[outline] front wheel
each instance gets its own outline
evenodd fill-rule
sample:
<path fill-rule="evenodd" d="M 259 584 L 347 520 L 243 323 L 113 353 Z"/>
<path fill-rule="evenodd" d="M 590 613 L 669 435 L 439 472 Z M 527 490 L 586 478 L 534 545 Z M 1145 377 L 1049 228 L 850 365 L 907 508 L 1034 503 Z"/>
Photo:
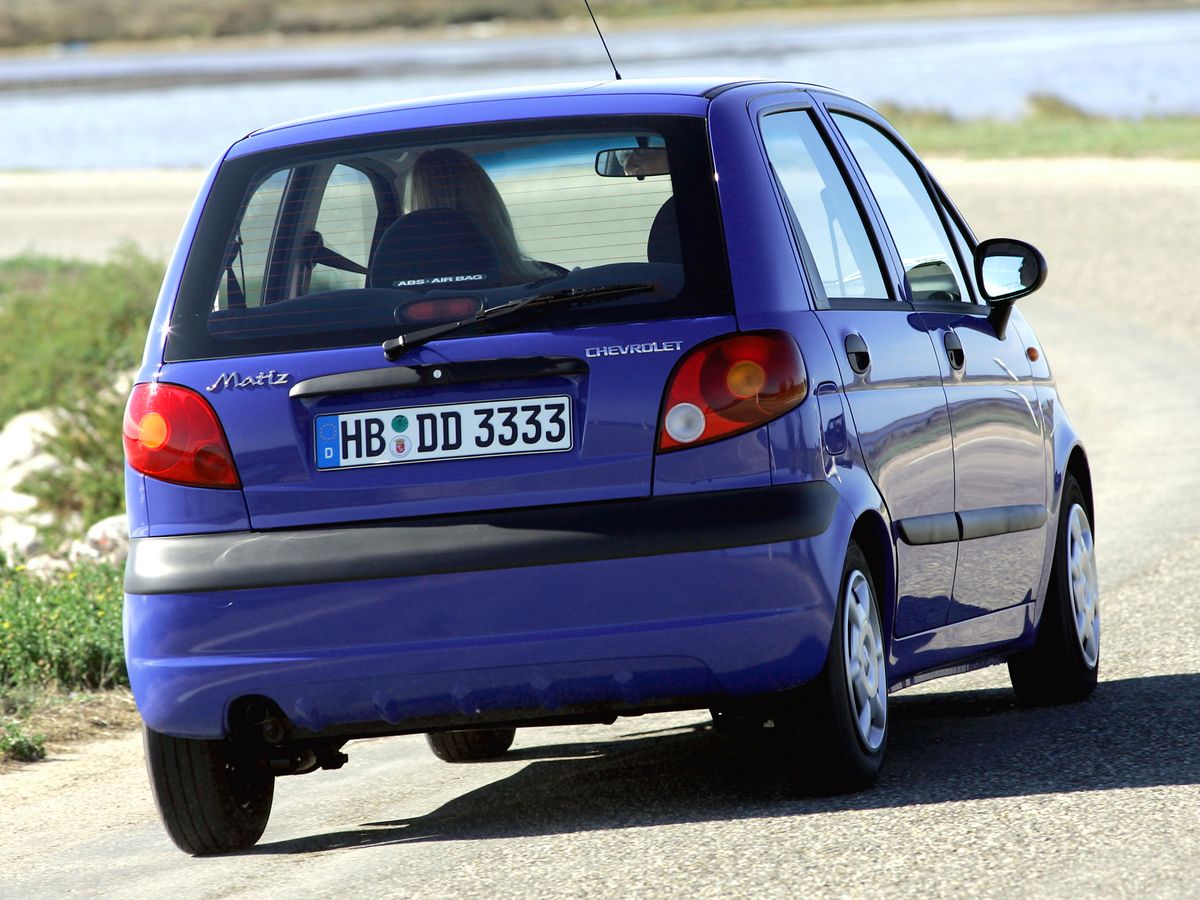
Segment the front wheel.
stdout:
<path fill-rule="evenodd" d="M 798 753 L 802 785 L 819 793 L 849 793 L 869 787 L 877 780 L 885 755 L 888 733 L 887 677 L 884 638 L 879 602 L 868 563 L 860 547 L 851 541 L 846 554 L 833 636 L 823 672 L 801 690 L 798 707 L 781 722 L 790 746 Z"/>
<path fill-rule="evenodd" d="M 1097 684 L 1100 647 L 1099 590 L 1093 536 L 1082 490 L 1075 478 L 1068 473 L 1064 482 L 1052 571 L 1036 640 L 1032 648 L 1013 655 L 1008 662 L 1011 681 L 1019 701 L 1029 705 L 1055 704 L 1082 700 L 1091 694 Z"/>
<path fill-rule="evenodd" d="M 144 727 L 144 745 L 148 771 L 155 801 L 169 836 L 180 849 L 197 856 L 247 849 L 256 843 L 267 826 L 273 800 L 274 776 L 238 750 L 232 742 L 176 738 Z"/>

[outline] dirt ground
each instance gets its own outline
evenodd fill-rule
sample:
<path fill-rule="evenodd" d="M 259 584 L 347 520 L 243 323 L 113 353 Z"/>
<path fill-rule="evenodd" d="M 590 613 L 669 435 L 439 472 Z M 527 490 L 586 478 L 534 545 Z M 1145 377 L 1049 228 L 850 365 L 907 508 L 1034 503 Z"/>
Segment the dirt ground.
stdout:
<path fill-rule="evenodd" d="M 20 716 L 21 732 L 27 736 L 39 736 L 43 739 L 47 757 L 54 760 L 73 751 L 74 747 L 99 740 L 126 736 L 140 725 L 140 719 L 131 693 L 125 688 L 101 692 L 43 696 L 39 697 L 33 710 Z M 0 758 L 0 775 L 29 764 Z"/>

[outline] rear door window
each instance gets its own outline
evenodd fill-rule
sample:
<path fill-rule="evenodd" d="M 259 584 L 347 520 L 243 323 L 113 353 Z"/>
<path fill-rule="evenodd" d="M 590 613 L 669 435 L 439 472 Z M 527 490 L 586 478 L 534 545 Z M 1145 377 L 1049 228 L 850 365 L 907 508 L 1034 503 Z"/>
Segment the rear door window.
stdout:
<path fill-rule="evenodd" d="M 789 111 L 765 116 L 762 120 L 761 130 L 770 161 L 812 257 L 827 299 L 888 299 L 888 293 L 879 263 L 865 223 L 842 174 L 808 112 Z"/>

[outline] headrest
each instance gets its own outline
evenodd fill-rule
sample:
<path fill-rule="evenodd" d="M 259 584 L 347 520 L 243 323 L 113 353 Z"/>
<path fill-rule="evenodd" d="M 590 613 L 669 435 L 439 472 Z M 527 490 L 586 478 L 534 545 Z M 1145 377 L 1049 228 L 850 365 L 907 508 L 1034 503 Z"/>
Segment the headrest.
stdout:
<path fill-rule="evenodd" d="M 382 235 L 369 264 L 367 288 L 399 288 L 417 291 L 460 288 L 471 289 L 498 286 L 501 276 L 501 265 L 498 253 L 492 241 L 477 224 L 461 211 L 447 208 L 433 208 L 409 213 L 391 224 Z"/>
<path fill-rule="evenodd" d="M 675 209 L 675 197 L 671 196 L 663 203 L 654 220 L 649 233 L 647 249 L 647 260 L 652 263 L 665 263 L 682 264 L 683 258 Z"/>

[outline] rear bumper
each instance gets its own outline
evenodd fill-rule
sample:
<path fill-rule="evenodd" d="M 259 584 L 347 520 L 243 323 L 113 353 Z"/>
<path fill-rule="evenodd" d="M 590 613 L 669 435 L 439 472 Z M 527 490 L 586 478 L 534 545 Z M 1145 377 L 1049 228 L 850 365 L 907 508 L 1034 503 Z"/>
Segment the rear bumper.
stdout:
<path fill-rule="evenodd" d="M 827 530 L 838 498 L 835 489 L 824 481 L 774 487 L 682 495 L 592 504 L 423 518 L 385 525 L 144 538 L 132 540 L 124 590 L 136 594 L 189 593 L 496 570 L 659 555 L 775 543 L 807 538 Z"/>
<path fill-rule="evenodd" d="M 126 645 L 131 681 L 145 722 L 164 733 L 205 738 L 226 734 L 229 705 L 247 694 L 269 697 L 301 729 L 335 734 L 365 723 L 384 723 L 394 731 L 450 724 L 561 716 L 578 712 L 691 705 L 793 687 L 817 674 L 825 660 L 850 517 L 833 487 L 819 483 L 473 516 L 450 516 L 388 526 L 142 539 L 133 543 L 126 579 Z"/>

